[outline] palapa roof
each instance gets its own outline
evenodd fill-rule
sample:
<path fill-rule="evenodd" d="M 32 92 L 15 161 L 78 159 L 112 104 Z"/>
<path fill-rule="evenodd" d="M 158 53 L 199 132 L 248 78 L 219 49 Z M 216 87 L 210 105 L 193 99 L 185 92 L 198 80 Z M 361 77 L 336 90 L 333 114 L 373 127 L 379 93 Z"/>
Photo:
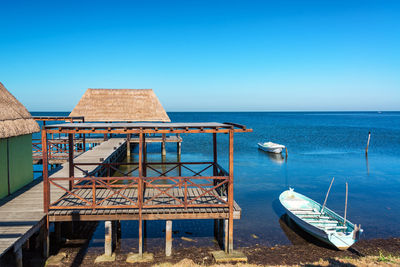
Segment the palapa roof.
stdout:
<path fill-rule="evenodd" d="M 22 135 L 29 134 L 40 131 L 40 127 L 39 126 L 25 107 L 6 89 L 2 83 L 0 83 L 0 138 L 5 138 Z"/>
<path fill-rule="evenodd" d="M 69 116 L 83 116 L 86 121 L 99 122 L 97 121 L 108 122 L 119 122 L 128 121 L 132 122 L 136 121 L 145 122 L 170 122 L 170 119 L 152 89 L 88 89 L 82 97 L 80 101 L 72 111 Z"/>

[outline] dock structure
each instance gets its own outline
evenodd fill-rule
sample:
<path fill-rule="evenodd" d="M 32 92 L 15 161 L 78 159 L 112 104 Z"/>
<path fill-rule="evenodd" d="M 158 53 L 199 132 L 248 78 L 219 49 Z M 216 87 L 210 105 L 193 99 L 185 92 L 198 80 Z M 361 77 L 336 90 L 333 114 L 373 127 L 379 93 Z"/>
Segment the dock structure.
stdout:
<path fill-rule="evenodd" d="M 48 256 L 49 245 L 48 238 L 47 215 L 44 209 L 43 192 L 43 181 L 37 180 L 4 199 L 0 201 L 0 257 L 8 251 L 13 250 L 16 256 L 16 264 L 22 267 L 22 246 L 34 235 L 40 232 L 38 239 L 41 244 L 44 256 Z M 124 138 L 113 138 L 74 158 L 74 163 L 79 164 L 89 162 L 99 162 L 100 160 L 105 163 L 110 163 L 119 160 L 124 156 L 126 143 Z M 104 171 L 94 166 L 82 167 L 82 171 L 74 173 L 75 177 L 85 177 L 87 172 L 98 175 L 102 175 Z M 70 170 L 69 163 L 63 163 L 57 171 L 54 172 L 48 177 L 53 178 L 68 176 Z M 62 197 L 65 192 L 63 189 L 55 187 L 47 195 L 52 199 L 58 199 Z M 68 181 L 59 183 L 64 189 L 69 187 Z"/>
<path fill-rule="evenodd" d="M 68 161 L 69 149 L 68 140 L 68 136 L 59 134 L 54 136 L 53 134 L 48 136 L 48 161 L 50 165 L 59 165 Z M 74 136 L 74 155 L 76 156 L 97 145 L 104 141 L 104 137 L 92 137 L 83 134 L 79 134 Z M 49 124 L 53 124 L 69 122 L 81 123 L 85 122 L 85 118 L 82 116 L 34 116 L 33 119 L 38 122 L 41 127 L 43 127 Z M 41 139 L 33 138 L 32 141 L 32 156 L 33 164 L 42 164 L 42 146 Z"/>
<path fill-rule="evenodd" d="M 224 232 L 224 248 L 227 253 L 231 253 L 233 249 L 233 221 L 241 217 L 241 210 L 238 204 L 234 201 L 233 190 L 234 181 L 233 170 L 233 148 L 234 134 L 253 131 L 241 125 L 230 123 L 212 123 L 74 123 L 45 126 L 42 130 L 42 143 L 46 144 L 48 134 L 68 134 L 70 140 L 78 133 L 86 134 L 90 133 L 126 135 L 126 140 L 131 135 L 138 135 L 138 143 L 139 149 L 137 162 L 104 162 L 97 160 L 90 162 L 78 162 L 70 154 L 68 172 L 60 173 L 56 175 L 48 175 L 47 164 L 47 153 L 43 153 L 43 190 L 44 212 L 47 216 L 48 224 L 72 221 L 105 221 L 105 256 L 111 257 L 113 240 L 118 235 L 114 233 L 118 227 L 119 221 L 124 220 L 138 220 L 138 246 L 139 256 L 143 256 L 143 221 L 150 220 L 166 220 L 166 255 L 171 255 L 172 242 L 171 233 L 173 220 L 184 219 L 214 219 L 218 237 Z M 148 135 L 159 134 L 167 136 L 181 133 L 196 134 L 212 134 L 212 160 L 205 162 L 147 162 L 146 140 Z M 229 164 L 227 171 L 218 163 L 217 148 L 217 134 L 228 134 L 229 144 Z M 62 190 L 64 194 L 58 198 L 51 197 L 51 192 L 56 188 Z"/>

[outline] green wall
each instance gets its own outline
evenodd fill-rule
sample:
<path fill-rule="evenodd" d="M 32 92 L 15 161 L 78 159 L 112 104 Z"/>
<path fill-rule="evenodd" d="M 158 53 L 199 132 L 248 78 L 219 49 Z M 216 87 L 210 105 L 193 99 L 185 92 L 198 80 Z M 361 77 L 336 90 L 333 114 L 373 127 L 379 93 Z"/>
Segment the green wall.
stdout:
<path fill-rule="evenodd" d="M 8 195 L 8 174 L 7 170 L 8 166 L 7 161 L 7 139 L 0 139 L 0 198 L 2 198 Z"/>
<path fill-rule="evenodd" d="M 9 160 L 8 165 L 9 169 L 10 193 L 13 193 L 24 186 L 33 181 L 32 147 L 32 134 L 8 138 L 8 156 Z M 0 181 L 1 185 L 0 194 L 0 198 L 5 196 L 8 194 L 7 173 L 7 139 L 1 139 L 0 148 L 0 161 L 1 171 L 0 169 L 1 176 Z"/>

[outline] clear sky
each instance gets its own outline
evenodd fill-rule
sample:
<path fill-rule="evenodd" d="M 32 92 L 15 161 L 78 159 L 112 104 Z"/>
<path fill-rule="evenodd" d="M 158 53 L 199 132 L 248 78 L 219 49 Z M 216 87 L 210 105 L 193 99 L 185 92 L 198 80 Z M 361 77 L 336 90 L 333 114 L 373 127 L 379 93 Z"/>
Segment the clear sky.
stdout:
<path fill-rule="evenodd" d="M 75 106 L 87 88 L 153 88 L 167 111 L 250 111 L 254 110 L 277 111 L 306 110 L 400 110 L 400 1 L 379 0 L 373 1 L 364 0 L 270 1 L 204 1 L 150 1 L 71 1 L 36 1 L 0 0 L 0 81 L 31 111 L 69 111 Z"/>

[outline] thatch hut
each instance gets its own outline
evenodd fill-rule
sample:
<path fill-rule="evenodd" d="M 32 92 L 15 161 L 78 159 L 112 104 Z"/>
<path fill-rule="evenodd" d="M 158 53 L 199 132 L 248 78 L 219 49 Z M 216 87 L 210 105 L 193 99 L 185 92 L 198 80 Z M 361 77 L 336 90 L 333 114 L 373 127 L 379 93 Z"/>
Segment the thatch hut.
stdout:
<path fill-rule="evenodd" d="M 170 122 L 170 119 L 157 97 L 152 89 L 88 89 L 69 116 L 81 116 L 85 117 L 85 121 L 96 122 L 100 121 L 105 122 L 160 122 Z"/>
<path fill-rule="evenodd" d="M 40 131 L 40 129 L 37 123 L 32 119 L 31 115 L 25 107 L 0 83 L 0 199 L 16 191 L 33 180 L 32 151 L 32 133 Z"/>

